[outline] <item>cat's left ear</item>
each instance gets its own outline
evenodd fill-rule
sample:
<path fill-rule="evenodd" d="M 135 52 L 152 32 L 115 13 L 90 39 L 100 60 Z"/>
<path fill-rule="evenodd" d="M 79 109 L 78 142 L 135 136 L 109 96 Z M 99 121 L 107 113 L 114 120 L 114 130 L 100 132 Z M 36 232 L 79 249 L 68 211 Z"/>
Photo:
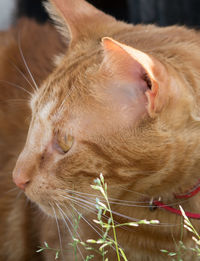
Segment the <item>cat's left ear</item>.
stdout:
<path fill-rule="evenodd" d="M 50 15 L 57 26 L 59 30 L 70 43 L 76 41 L 81 38 L 94 38 L 95 33 L 99 28 L 100 23 L 101 25 L 111 23 L 116 20 L 109 15 L 106 14 L 96 8 L 86 1 L 84 0 L 49 0 L 45 5 Z"/>
<path fill-rule="evenodd" d="M 113 77 L 119 77 L 123 80 L 127 80 L 133 83 L 134 88 L 143 89 L 144 93 L 147 98 L 147 105 L 148 114 L 153 117 L 155 114 L 159 113 L 168 102 L 171 94 L 171 91 L 169 83 L 169 75 L 166 69 L 163 64 L 153 57 L 145 53 L 127 45 L 121 43 L 108 37 L 102 39 L 104 51 L 104 58 L 102 67 L 112 71 L 115 76 Z M 146 87 L 143 86 L 146 85 Z"/>

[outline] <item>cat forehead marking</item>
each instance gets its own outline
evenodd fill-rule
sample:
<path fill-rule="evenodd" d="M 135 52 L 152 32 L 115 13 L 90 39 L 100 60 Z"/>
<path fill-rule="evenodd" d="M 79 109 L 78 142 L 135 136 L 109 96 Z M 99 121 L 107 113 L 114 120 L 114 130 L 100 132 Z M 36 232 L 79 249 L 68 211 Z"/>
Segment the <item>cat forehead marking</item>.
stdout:
<path fill-rule="evenodd" d="M 47 120 L 51 112 L 52 111 L 55 104 L 55 100 L 53 101 L 54 100 L 47 102 L 41 109 L 39 113 L 40 119 L 43 120 Z"/>

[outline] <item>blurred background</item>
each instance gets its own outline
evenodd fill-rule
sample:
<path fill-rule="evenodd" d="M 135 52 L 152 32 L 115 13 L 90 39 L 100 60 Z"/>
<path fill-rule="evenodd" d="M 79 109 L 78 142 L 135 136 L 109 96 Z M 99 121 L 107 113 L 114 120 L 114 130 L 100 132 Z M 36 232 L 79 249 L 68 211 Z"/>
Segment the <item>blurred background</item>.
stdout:
<path fill-rule="evenodd" d="M 200 0 L 87 0 L 91 3 L 100 9 L 114 16 L 118 19 L 133 23 L 135 24 L 140 23 L 155 23 L 159 25 L 164 26 L 176 24 L 185 25 L 192 27 L 199 28 L 200 24 Z M 27 16 L 37 20 L 38 22 L 43 23 L 47 21 L 48 17 L 42 5 L 42 0 L 0 0 L 0 29 L 6 29 L 15 21 L 16 17 Z"/>

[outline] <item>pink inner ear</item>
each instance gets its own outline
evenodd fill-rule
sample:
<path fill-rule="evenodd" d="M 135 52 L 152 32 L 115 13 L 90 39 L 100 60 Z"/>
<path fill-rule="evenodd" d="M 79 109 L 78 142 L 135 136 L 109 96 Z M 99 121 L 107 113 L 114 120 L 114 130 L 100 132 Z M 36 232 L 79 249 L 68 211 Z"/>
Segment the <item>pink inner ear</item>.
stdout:
<path fill-rule="evenodd" d="M 128 126 L 133 125 L 144 116 L 147 112 L 147 103 L 148 101 L 145 93 L 148 87 L 145 81 L 135 81 L 135 82 L 123 79 L 117 80 L 111 78 L 103 92 L 103 99 L 107 104 L 115 113 L 115 116 L 111 118 L 118 117 L 118 120 L 121 124 L 121 126 Z"/>
<path fill-rule="evenodd" d="M 118 45 L 111 41 L 106 39 L 103 43 L 104 44 L 105 56 L 103 63 L 103 68 L 111 72 L 112 78 L 112 82 L 107 90 L 112 97 L 122 106 L 130 109 L 131 108 L 140 111 L 144 111 L 144 107 L 146 110 L 147 103 L 147 99 L 145 93 L 148 89 L 148 85 L 145 79 L 145 75 L 147 75 L 146 71 L 140 63 L 134 59 Z"/>
<path fill-rule="evenodd" d="M 125 119 L 127 123 L 135 124 L 143 115 L 147 113 L 147 108 L 148 100 L 145 93 L 149 90 L 148 84 L 145 78 L 147 74 L 145 70 L 141 64 L 133 58 L 121 48 L 114 45 L 112 50 L 112 44 L 109 43 L 108 49 L 105 50 L 105 56 L 102 67 L 103 71 L 110 72 L 111 77 L 105 91 L 106 98 L 118 114 L 121 115 L 120 120 Z"/>
<path fill-rule="evenodd" d="M 167 100 L 169 96 L 169 92 L 166 92 L 168 87 L 168 75 L 163 65 L 158 61 L 145 53 L 126 45 L 120 43 L 110 38 L 106 37 L 102 41 L 105 54 L 102 68 L 103 67 L 112 72 L 115 77 L 124 82 L 132 82 L 132 86 L 137 86 L 138 90 L 142 91 L 147 98 L 146 107 L 150 116 L 152 116 L 156 113 L 161 111 Z"/>

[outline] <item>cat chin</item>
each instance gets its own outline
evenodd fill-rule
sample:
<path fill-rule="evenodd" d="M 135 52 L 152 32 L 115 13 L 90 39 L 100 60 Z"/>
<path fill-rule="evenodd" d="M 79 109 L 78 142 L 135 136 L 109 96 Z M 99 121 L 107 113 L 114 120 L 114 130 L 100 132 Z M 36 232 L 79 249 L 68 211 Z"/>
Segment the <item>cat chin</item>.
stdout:
<path fill-rule="evenodd" d="M 56 207 L 52 207 L 52 205 L 47 205 L 37 204 L 40 210 L 46 215 L 50 217 L 55 219 L 55 217 L 58 219 L 63 219 L 58 210 Z M 69 215 L 68 213 L 64 213 L 67 214 L 68 217 Z"/>
<path fill-rule="evenodd" d="M 42 212 L 48 216 L 55 218 L 54 212 L 53 211 L 51 207 L 50 206 L 48 207 L 49 206 L 39 205 L 37 204 Z"/>
<path fill-rule="evenodd" d="M 42 212 L 48 216 L 55 218 L 54 209 L 52 206 L 52 204 L 49 199 L 45 200 L 46 197 L 42 198 L 42 196 L 38 196 L 40 195 L 38 193 L 36 197 L 36 194 L 30 193 L 30 192 L 29 190 L 27 194 L 27 190 L 25 194 L 27 198 L 39 208 Z"/>

